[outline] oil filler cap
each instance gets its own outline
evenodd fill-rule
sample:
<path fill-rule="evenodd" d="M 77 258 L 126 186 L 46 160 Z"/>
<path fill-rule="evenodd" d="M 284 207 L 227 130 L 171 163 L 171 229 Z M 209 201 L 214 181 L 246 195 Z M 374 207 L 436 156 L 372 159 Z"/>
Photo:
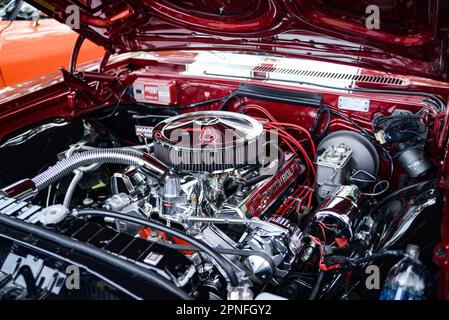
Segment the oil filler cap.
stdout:
<path fill-rule="evenodd" d="M 53 205 L 55 206 L 50 206 L 46 208 L 41 211 L 39 220 L 42 224 L 46 226 L 50 225 L 54 225 L 59 223 L 63 221 L 67 215 L 68 215 L 69 211 L 65 206 L 61 205 Z"/>

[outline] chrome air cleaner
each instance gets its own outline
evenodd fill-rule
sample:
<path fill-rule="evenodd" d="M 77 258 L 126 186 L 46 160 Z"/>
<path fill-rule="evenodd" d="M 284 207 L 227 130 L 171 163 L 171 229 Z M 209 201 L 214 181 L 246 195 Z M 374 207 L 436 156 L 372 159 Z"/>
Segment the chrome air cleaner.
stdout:
<path fill-rule="evenodd" d="M 219 172 L 257 163 L 258 147 L 258 139 L 262 136 L 263 130 L 262 124 L 250 117 L 238 113 L 218 111 L 205 111 L 185 114 L 170 118 L 158 124 L 153 130 L 154 148 L 155 156 L 167 165 L 178 170 L 193 172 Z"/>

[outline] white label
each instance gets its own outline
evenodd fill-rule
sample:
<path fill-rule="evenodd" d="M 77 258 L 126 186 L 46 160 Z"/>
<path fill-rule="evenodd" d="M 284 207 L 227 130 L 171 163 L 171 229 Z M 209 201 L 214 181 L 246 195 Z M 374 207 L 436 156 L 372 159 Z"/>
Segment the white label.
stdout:
<path fill-rule="evenodd" d="M 148 138 L 152 138 L 153 131 L 154 127 L 152 127 L 136 125 L 135 128 L 135 130 L 136 136 L 141 137 Z"/>
<path fill-rule="evenodd" d="M 163 256 L 164 255 L 160 254 L 154 252 L 150 252 L 147 256 L 144 261 L 145 263 L 150 265 L 155 266 L 162 260 Z"/>
<path fill-rule="evenodd" d="M 370 100 L 368 99 L 360 98 L 348 97 L 340 96 L 338 100 L 338 108 L 341 109 L 347 110 L 364 112 L 368 112 L 370 108 Z"/>

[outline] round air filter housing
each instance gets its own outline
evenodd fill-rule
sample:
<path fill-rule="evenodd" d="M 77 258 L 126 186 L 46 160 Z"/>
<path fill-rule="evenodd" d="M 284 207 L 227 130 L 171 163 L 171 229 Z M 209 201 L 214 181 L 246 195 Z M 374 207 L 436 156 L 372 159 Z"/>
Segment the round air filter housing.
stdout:
<path fill-rule="evenodd" d="M 244 166 L 250 164 L 256 164 L 258 160 L 258 138 L 263 134 L 263 125 L 254 119 L 238 113 L 219 111 L 205 111 L 203 112 L 195 112 L 173 117 L 159 123 L 153 130 L 154 152 L 156 157 L 170 167 L 183 171 L 196 172 L 220 172 Z"/>

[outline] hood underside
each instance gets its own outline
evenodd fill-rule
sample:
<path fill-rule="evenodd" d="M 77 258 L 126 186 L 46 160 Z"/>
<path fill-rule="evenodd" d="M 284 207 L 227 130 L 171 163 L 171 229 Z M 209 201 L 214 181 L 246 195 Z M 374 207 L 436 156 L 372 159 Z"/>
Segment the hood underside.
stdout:
<path fill-rule="evenodd" d="M 334 0 L 143 0 L 26 0 L 62 23 L 68 23 L 80 28 L 76 31 L 113 53 L 180 49 L 203 50 L 224 50 L 261 53 L 295 57 L 308 56 L 317 59 L 422 76 L 443 80 L 448 79 L 447 64 L 447 35 L 449 23 L 444 17 L 449 7 L 445 0 L 362 0 L 358 1 Z M 73 5 L 80 7 L 80 22 L 78 27 L 74 14 Z M 379 13 L 379 29 L 369 29 L 367 25 L 377 28 L 375 16 L 377 8 Z"/>

